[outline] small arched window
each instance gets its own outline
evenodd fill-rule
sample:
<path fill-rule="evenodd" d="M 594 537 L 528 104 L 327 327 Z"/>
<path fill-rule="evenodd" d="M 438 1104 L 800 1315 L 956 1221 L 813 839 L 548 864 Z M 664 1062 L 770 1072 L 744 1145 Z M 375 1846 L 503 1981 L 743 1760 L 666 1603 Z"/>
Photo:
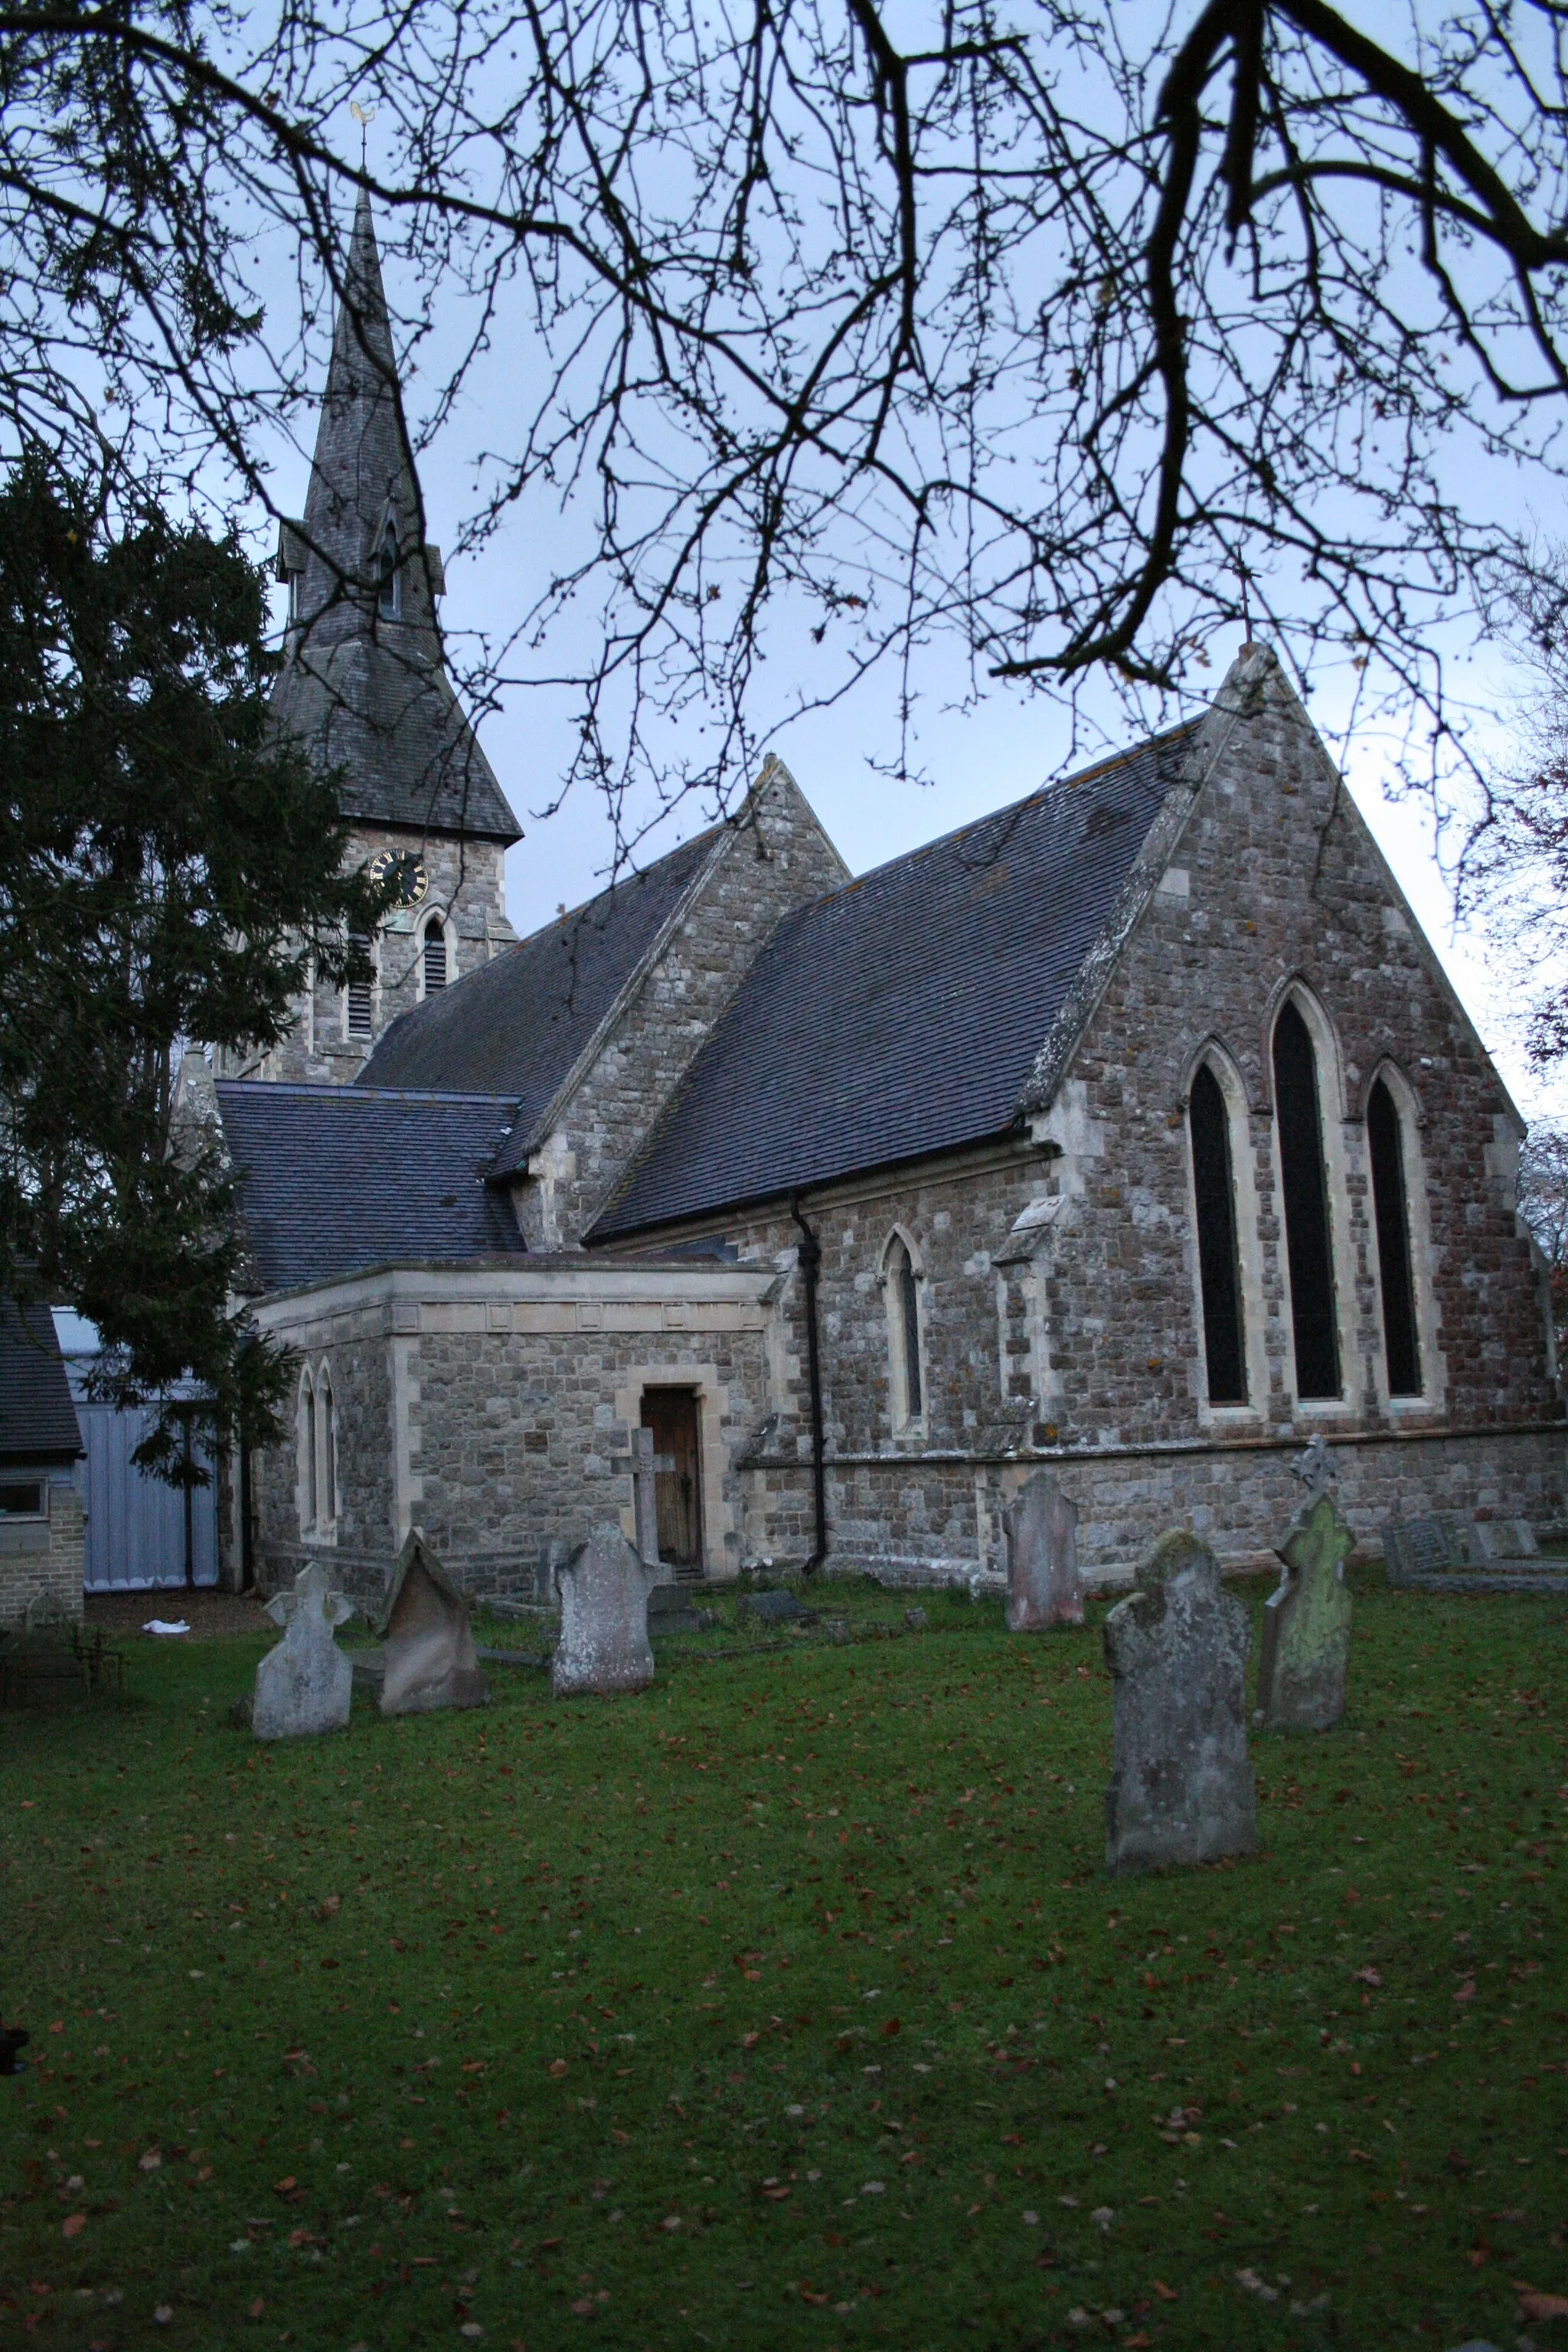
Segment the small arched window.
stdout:
<path fill-rule="evenodd" d="M 894 1427 L 902 1428 L 920 1420 L 923 1412 L 923 1392 L 921 1360 L 919 1279 L 908 1244 L 896 1235 L 886 1255 L 884 1275 L 888 1312 Z"/>
<path fill-rule="evenodd" d="M 1316 1052 L 1307 1024 L 1295 1003 L 1286 1002 L 1276 1024 L 1272 1057 L 1293 1328 L 1297 1393 L 1303 1400 L 1336 1399 L 1342 1393 L 1335 1299 Z"/>
<path fill-rule="evenodd" d="M 447 981 L 447 953 L 444 928 L 438 916 L 432 916 L 426 928 L 423 944 L 423 985 L 426 995 L 445 987 Z"/>
<path fill-rule="evenodd" d="M 1189 1100 L 1189 1124 L 1193 1162 L 1208 1401 L 1216 1405 L 1243 1404 L 1247 1401 L 1229 1120 L 1224 1091 L 1206 1061 L 1196 1071 Z"/>
<path fill-rule="evenodd" d="M 321 1466 L 319 1488 L 321 1507 L 320 1524 L 331 1528 L 337 1516 L 337 1475 L 335 1420 L 330 1375 L 323 1367 L 319 1381 L 316 1400 L 320 1431 Z"/>
<path fill-rule="evenodd" d="M 374 980 L 350 980 L 345 993 L 345 1013 L 346 1033 L 351 1039 L 368 1039 L 374 1032 Z M 351 946 L 364 952 L 374 961 L 374 949 L 371 941 L 363 935 L 354 934 L 351 936 Z"/>
<path fill-rule="evenodd" d="M 313 1531 L 318 1519 L 319 1503 L 318 1422 L 316 1394 L 310 1376 L 307 1371 L 301 1382 L 300 1445 L 300 1458 L 301 1519 L 304 1532 Z"/>
<path fill-rule="evenodd" d="M 1374 1083 L 1368 1101 L 1367 1120 L 1389 1395 L 1412 1396 L 1421 1394 L 1420 1354 L 1411 1254 L 1405 1160 L 1399 1112 L 1388 1084 L 1381 1077 Z"/>
<path fill-rule="evenodd" d="M 379 551 L 379 609 L 383 617 L 395 620 L 401 615 L 401 566 L 398 537 L 395 521 L 389 517 L 384 525 Z"/>

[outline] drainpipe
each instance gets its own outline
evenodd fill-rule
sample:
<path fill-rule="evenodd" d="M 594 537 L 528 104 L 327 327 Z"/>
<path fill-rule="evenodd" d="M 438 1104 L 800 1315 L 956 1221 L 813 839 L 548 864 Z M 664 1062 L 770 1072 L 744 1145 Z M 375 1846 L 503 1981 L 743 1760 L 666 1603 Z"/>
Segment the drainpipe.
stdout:
<path fill-rule="evenodd" d="M 804 1573 L 813 1576 L 827 1558 L 828 1543 L 826 1485 L 824 1418 L 820 1367 L 817 1295 L 821 1254 L 819 1242 L 802 1213 L 798 1192 L 791 1198 L 791 1214 L 802 1235 L 797 1254 L 804 1278 L 806 1329 L 808 1387 L 811 1421 L 816 1547 Z"/>

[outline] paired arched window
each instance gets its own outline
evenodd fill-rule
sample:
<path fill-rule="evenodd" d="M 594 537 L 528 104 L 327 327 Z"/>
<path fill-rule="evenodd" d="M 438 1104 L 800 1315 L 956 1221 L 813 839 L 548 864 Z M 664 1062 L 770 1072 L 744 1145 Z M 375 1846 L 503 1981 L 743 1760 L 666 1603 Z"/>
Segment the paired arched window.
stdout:
<path fill-rule="evenodd" d="M 1305 1402 L 1338 1398 L 1342 1392 L 1335 1289 L 1317 1055 L 1306 1021 L 1295 1002 L 1287 1000 L 1276 1023 L 1272 1049 L 1276 1116 L 1293 1328 L 1297 1395 Z"/>
<path fill-rule="evenodd" d="M 1208 1402 L 1217 1405 L 1245 1404 L 1247 1398 L 1245 1337 L 1237 1244 L 1235 1182 L 1230 1143 L 1230 1122 L 1224 1090 L 1207 1061 L 1199 1066 L 1191 1087 L 1188 1115 L 1193 1167 Z"/>
<path fill-rule="evenodd" d="M 432 914 L 426 924 L 423 942 L 423 992 L 427 995 L 446 986 L 448 978 L 447 944 L 443 924 L 439 917 Z"/>
<path fill-rule="evenodd" d="M 1410 1237 L 1407 1187 L 1400 1114 L 1387 1079 L 1380 1076 L 1372 1087 L 1367 1108 L 1367 1127 L 1388 1387 L 1391 1397 L 1419 1395 L 1422 1389 L 1419 1338 Z"/>
<path fill-rule="evenodd" d="M 883 1273 L 888 1320 L 892 1415 L 895 1430 L 904 1430 L 923 1417 L 923 1386 L 921 1358 L 920 1278 L 909 1245 L 900 1235 L 894 1235 L 884 1255 Z"/>
<path fill-rule="evenodd" d="M 378 558 L 379 587 L 378 603 L 382 617 L 396 620 L 401 614 L 401 566 L 398 536 L 395 520 L 389 517 L 384 527 Z"/>
<path fill-rule="evenodd" d="M 350 980 L 345 992 L 345 1031 L 350 1039 L 368 1039 L 374 1032 L 374 980 Z M 351 935 L 351 945 L 363 951 L 374 960 L 374 950 L 372 942 L 363 935 Z"/>

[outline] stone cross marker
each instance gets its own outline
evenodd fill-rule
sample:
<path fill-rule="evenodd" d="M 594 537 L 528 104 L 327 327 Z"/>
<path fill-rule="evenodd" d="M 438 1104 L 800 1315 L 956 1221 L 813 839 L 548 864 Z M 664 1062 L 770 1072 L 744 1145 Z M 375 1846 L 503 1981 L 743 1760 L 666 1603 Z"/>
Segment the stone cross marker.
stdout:
<path fill-rule="evenodd" d="M 1223 1590 L 1214 1552 L 1192 1534 L 1179 1530 L 1163 1536 L 1140 1570 L 1134 1592 L 1110 1612 L 1104 1625 L 1104 1653 L 1114 1682 L 1112 1776 L 1106 1790 L 1107 1869 L 1113 1874 L 1199 1864 L 1256 1848 L 1256 1789 L 1246 1742 L 1245 1671 L 1251 1638 L 1247 1611 Z"/>
<path fill-rule="evenodd" d="M 1064 1496 L 1054 1475 L 1040 1470 L 1028 1480 L 1004 1514 L 1008 1580 L 1005 1622 L 1010 1632 L 1031 1632 L 1083 1622 L 1083 1604 L 1075 1551 L 1079 1507 Z"/>
<path fill-rule="evenodd" d="M 352 1602 L 331 1588 L 325 1565 L 314 1560 L 298 1573 L 292 1590 L 278 1593 L 267 1603 L 267 1612 L 284 1631 L 284 1638 L 262 1659 L 256 1672 L 250 1723 L 256 1738 L 265 1739 L 318 1735 L 346 1727 L 350 1718 L 353 1685 L 352 1663 L 334 1640 L 335 1628 L 354 1614 Z"/>
<path fill-rule="evenodd" d="M 1262 1729 L 1325 1731 L 1335 1726 L 1344 1711 L 1352 1599 L 1343 1580 L 1343 1564 L 1355 1540 L 1331 1495 L 1323 1490 L 1299 1513 L 1279 1554 L 1286 1568 L 1279 1586 L 1266 1603 L 1255 1721 Z"/>
<path fill-rule="evenodd" d="M 653 1431 L 639 1427 L 631 1432 L 637 1549 L 644 1562 L 651 1566 L 659 1563 L 655 1477 L 656 1465 Z"/>
<path fill-rule="evenodd" d="M 605 1695 L 641 1690 L 654 1679 L 654 1660 L 647 1631 L 648 1591 L 665 1580 L 662 1568 L 646 1565 L 616 1525 L 606 1524 L 595 1528 L 558 1571 L 562 1615 L 561 1635 L 552 1662 L 552 1689 L 555 1696 Z"/>
<path fill-rule="evenodd" d="M 387 1716 L 489 1705 L 492 1694 L 479 1669 L 464 1594 L 427 1547 L 420 1529 L 410 1530 L 396 1564 L 383 1622 L 384 1673 L 379 1709 Z"/>

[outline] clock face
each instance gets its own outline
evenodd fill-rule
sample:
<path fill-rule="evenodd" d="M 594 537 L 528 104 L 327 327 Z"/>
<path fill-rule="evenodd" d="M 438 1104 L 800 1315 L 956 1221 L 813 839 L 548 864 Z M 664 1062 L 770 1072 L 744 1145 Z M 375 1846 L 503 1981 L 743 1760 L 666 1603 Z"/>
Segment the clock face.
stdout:
<path fill-rule="evenodd" d="M 399 905 L 415 907 L 425 898 L 428 886 L 428 877 L 423 863 L 411 853 L 383 850 L 371 863 L 368 870 L 371 880 L 379 885 L 390 880 L 397 886 Z"/>

